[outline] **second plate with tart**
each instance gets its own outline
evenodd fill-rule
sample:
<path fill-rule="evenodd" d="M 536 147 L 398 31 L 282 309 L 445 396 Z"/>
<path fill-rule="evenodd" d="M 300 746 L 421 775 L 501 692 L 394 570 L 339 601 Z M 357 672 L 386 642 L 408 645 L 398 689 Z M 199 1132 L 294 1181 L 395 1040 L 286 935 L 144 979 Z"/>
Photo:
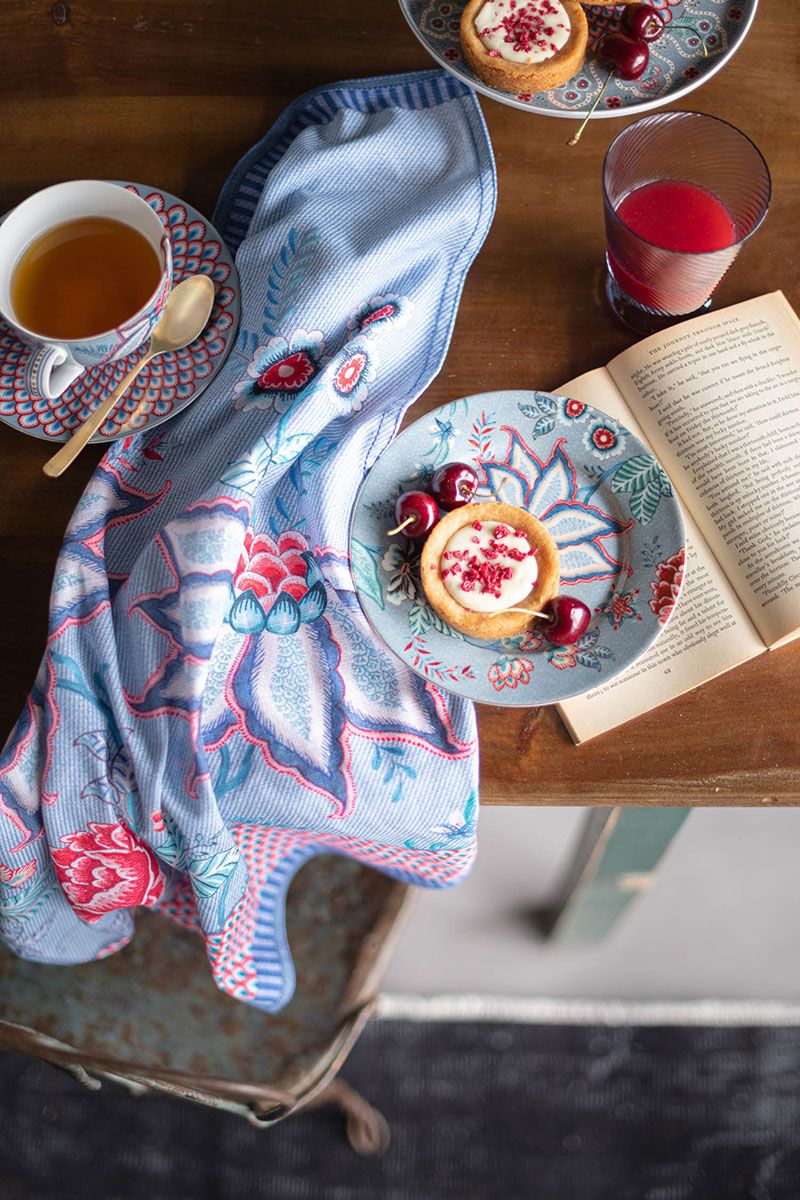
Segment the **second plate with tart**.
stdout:
<path fill-rule="evenodd" d="M 664 472 L 645 445 L 616 421 L 577 401 L 542 392 L 500 391 L 459 399 L 415 421 L 386 449 L 367 475 L 354 507 L 350 538 L 351 571 L 362 608 L 379 636 L 413 670 L 434 685 L 476 701 L 511 706 L 552 704 L 602 685 L 633 664 L 663 631 L 667 614 L 660 602 L 660 567 L 686 554 L 680 509 Z M 521 614 L 522 624 L 486 638 L 486 614 L 478 614 L 478 626 L 466 626 L 464 613 L 449 608 L 439 589 L 422 586 L 423 562 L 440 560 L 453 534 L 474 519 L 501 520 L 510 527 L 509 513 L 520 510 L 531 518 L 529 544 L 536 542 L 539 523 L 557 548 L 558 582 L 547 576 L 548 557 L 539 546 L 546 585 L 583 601 L 593 611 L 589 629 L 573 646 L 554 646 L 545 639 L 541 625 Z M 395 526 L 394 503 L 402 492 L 427 489 L 435 469 L 454 460 L 473 464 L 482 482 L 475 514 L 462 508 L 445 515 L 422 544 L 386 532 Z M 630 480 L 661 480 L 657 505 L 639 505 Z"/>
<path fill-rule="evenodd" d="M 746 38 L 755 16 L 758 0 L 705 0 L 699 5 L 692 4 L 690 16 L 684 0 L 652 0 L 668 26 L 688 23 L 696 27 L 708 46 L 708 57 L 704 57 L 700 38 L 686 29 L 649 44 L 650 64 L 638 81 L 628 81 L 612 78 L 592 119 L 617 118 L 649 111 L 689 95 L 724 66 Z M 541 91 L 521 90 L 514 93 L 496 86 L 475 73 L 464 52 L 461 37 L 461 18 L 466 6 L 465 0 L 398 0 L 401 10 L 416 37 L 439 64 L 463 82 L 492 99 L 534 114 L 576 119 L 585 116 L 608 74 L 593 55 L 593 48 L 604 35 L 619 28 L 623 7 L 610 4 L 584 6 L 588 23 L 588 53 L 583 64 L 568 81 Z"/>

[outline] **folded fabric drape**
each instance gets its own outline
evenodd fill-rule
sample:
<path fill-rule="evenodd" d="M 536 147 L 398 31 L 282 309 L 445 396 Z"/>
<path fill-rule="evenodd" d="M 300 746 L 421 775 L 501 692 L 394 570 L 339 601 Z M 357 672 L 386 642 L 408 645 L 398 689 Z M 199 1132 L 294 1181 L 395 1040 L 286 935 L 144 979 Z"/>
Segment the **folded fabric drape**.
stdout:
<path fill-rule="evenodd" d="M 361 480 L 394 435 L 406 407 L 430 384 L 445 355 L 464 278 L 492 220 L 496 187 L 490 146 L 474 94 L 443 72 L 430 72 L 329 86 L 297 101 L 237 167 L 224 190 L 214 220 L 235 252 L 242 291 L 241 331 L 225 367 L 194 405 L 168 425 L 114 445 L 97 468 L 70 522 L 55 572 L 46 651 L 36 683 L 0 761 L 0 935 L 15 952 L 43 963 L 74 963 L 110 954 L 132 937 L 136 906 L 156 906 L 202 933 L 219 987 L 268 1010 L 287 1002 L 295 982 L 284 930 L 285 895 L 292 874 L 313 853 L 342 852 L 409 882 L 436 887 L 457 882 L 474 859 L 477 810 L 477 742 L 473 709 L 409 672 L 373 633 L 357 602 L 352 575 L 371 566 L 348 561 L 348 525 Z"/>

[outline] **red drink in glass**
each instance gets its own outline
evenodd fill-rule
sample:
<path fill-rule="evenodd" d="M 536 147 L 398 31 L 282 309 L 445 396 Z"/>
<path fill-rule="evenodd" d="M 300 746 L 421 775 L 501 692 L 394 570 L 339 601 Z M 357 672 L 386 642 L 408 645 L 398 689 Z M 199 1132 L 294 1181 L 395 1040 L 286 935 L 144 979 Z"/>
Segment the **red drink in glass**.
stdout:
<path fill-rule="evenodd" d="M 710 306 L 711 295 L 743 244 L 766 216 L 770 192 L 770 176 L 763 158 L 750 140 L 726 122 L 699 113 L 662 113 L 636 122 L 615 139 L 607 155 L 603 173 L 606 220 L 608 277 L 606 291 L 612 309 L 625 323 L 641 332 L 650 332 Z"/>

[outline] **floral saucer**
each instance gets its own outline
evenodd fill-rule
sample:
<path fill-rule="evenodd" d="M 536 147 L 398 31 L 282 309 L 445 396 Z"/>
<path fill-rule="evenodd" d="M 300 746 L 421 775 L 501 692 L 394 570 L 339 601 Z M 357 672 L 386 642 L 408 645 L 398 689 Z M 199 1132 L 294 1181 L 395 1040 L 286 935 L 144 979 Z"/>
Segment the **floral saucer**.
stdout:
<path fill-rule="evenodd" d="M 158 356 L 144 368 L 120 404 L 91 441 L 106 442 L 122 436 L 124 426 L 136 411 L 124 433 L 137 432 L 161 423 L 186 407 L 211 381 L 224 363 L 236 337 L 240 308 L 239 280 L 234 262 L 219 233 L 195 208 L 165 191 L 138 184 L 121 184 L 145 198 L 169 230 L 172 248 L 174 284 L 190 274 L 209 274 L 216 286 L 216 298 L 211 318 L 202 335 L 186 349 Z M 0 420 L 26 433 L 55 442 L 65 442 L 72 431 L 83 421 L 145 351 L 144 345 L 127 358 L 85 371 L 71 387 L 55 400 L 33 399 L 24 384 L 24 365 L 29 351 L 0 320 Z"/>
<path fill-rule="evenodd" d="M 367 476 L 354 508 L 350 545 L 351 566 L 360 601 L 368 619 L 388 646 L 416 673 L 444 689 L 479 702 L 510 706 L 534 706 L 555 703 L 600 686 L 627 668 L 658 638 L 675 606 L 684 575 L 685 543 L 682 517 L 668 477 L 650 451 L 618 422 L 575 400 L 540 392 L 502 391 L 460 399 L 415 422 L 388 447 Z M 490 642 L 466 637 L 445 624 L 427 604 L 419 582 L 420 545 L 385 533 L 392 525 L 394 499 L 403 491 L 425 489 L 435 468 L 447 461 L 469 461 L 477 467 L 488 499 L 491 494 L 530 511 L 543 521 L 559 547 L 562 592 L 581 598 L 594 612 L 590 628 L 574 646 L 554 647 L 534 627 L 522 636 Z"/>
<path fill-rule="evenodd" d="M 684 98 L 723 67 L 743 41 L 754 19 L 759 0 L 652 0 L 648 1 L 662 12 L 668 31 L 670 23 L 692 25 L 702 36 L 708 48 L 708 57 L 703 57 L 701 41 L 690 29 L 663 36 L 649 45 L 650 63 L 643 75 L 637 81 L 625 81 L 613 76 L 594 116 L 600 118 L 641 113 Z M 589 25 L 589 53 L 581 70 L 568 83 L 544 93 L 511 95 L 480 81 L 462 58 L 459 27 L 465 0 L 399 0 L 401 10 L 420 42 L 441 65 L 472 88 L 501 103 L 542 115 L 576 118 L 585 116 L 607 76 L 591 51 L 604 34 L 619 27 L 621 6 L 587 6 Z"/>

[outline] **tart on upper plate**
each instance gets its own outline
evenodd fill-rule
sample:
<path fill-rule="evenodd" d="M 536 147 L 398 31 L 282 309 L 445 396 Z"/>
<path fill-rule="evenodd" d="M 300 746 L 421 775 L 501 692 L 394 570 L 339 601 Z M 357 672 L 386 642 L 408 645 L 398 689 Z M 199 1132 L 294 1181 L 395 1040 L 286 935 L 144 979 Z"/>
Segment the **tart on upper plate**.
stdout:
<path fill-rule="evenodd" d="M 578 0 L 468 0 L 461 17 L 460 36 L 465 60 L 479 78 L 499 89 L 514 94 L 539 92 L 559 86 L 573 77 L 582 66 L 586 56 L 588 40 L 587 18 Z"/>
<path fill-rule="evenodd" d="M 429 604 L 442 619 L 455 629 L 470 636 L 489 640 L 516 636 L 524 632 L 537 612 L 558 593 L 560 575 L 558 551 L 555 542 L 542 523 L 526 510 L 503 502 L 489 501 L 455 508 L 440 520 L 426 539 L 421 556 L 421 582 Z"/>

